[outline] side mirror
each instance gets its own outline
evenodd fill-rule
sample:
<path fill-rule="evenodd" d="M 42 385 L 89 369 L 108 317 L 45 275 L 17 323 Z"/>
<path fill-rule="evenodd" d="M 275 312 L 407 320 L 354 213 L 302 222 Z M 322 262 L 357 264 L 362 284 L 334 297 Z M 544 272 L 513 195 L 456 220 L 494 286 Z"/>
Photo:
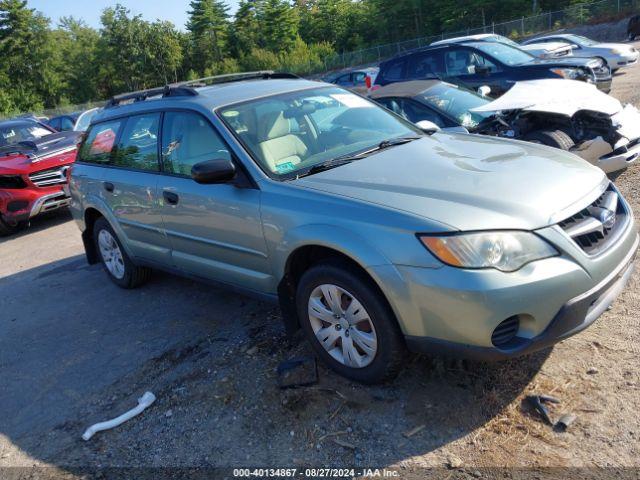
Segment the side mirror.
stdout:
<path fill-rule="evenodd" d="M 216 159 L 212 160 L 201 162 L 193 166 L 191 170 L 192 179 L 196 182 L 202 184 L 214 184 L 225 183 L 233 179 L 236 175 L 236 168 L 233 162 L 228 159 Z"/>
<path fill-rule="evenodd" d="M 482 85 L 484 86 L 480 86 L 477 90 L 477 93 L 482 96 L 485 97 L 489 96 L 490 92 L 491 94 L 491 90 L 490 86 L 486 85 Z"/>
<path fill-rule="evenodd" d="M 476 65 L 475 68 L 475 72 L 473 73 L 480 75 L 488 75 L 491 71 L 491 67 L 486 65 Z"/>
<path fill-rule="evenodd" d="M 424 132 L 428 134 L 432 134 L 441 130 L 439 126 L 432 122 L 427 120 L 423 120 L 416 123 L 416 126 L 422 130 Z"/>

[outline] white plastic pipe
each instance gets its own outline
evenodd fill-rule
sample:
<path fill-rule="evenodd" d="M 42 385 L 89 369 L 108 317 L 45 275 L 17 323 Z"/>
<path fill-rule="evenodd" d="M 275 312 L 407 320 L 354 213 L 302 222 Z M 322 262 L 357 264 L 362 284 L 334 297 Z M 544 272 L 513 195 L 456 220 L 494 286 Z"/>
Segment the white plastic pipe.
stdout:
<path fill-rule="evenodd" d="M 156 398 L 152 392 L 145 392 L 143 396 L 138 399 L 138 404 L 136 407 L 113 419 L 95 424 L 89 427 L 82 436 L 83 440 L 87 441 L 97 432 L 113 428 L 140 414 L 156 400 Z"/>

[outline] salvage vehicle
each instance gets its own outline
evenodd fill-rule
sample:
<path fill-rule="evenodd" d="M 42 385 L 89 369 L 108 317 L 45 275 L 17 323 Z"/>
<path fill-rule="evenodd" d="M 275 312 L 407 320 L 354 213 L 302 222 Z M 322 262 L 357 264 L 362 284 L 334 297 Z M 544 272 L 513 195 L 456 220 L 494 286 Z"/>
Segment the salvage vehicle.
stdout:
<path fill-rule="evenodd" d="M 534 43 L 528 45 L 520 44 L 504 36 L 496 34 L 479 34 L 460 37 L 456 37 L 438 41 L 431 43 L 431 46 L 445 45 L 451 43 L 459 43 L 469 41 L 485 41 L 502 43 L 526 51 L 532 55 L 539 58 L 558 58 L 572 55 L 572 46 L 565 42 L 556 42 Z"/>
<path fill-rule="evenodd" d="M 47 121 L 45 123 L 57 131 L 73 131 L 77 120 L 81 112 L 74 112 L 67 114 L 61 115 L 51 118 Z"/>
<path fill-rule="evenodd" d="M 492 96 L 498 97 L 507 91 L 518 81 L 552 78 L 560 78 L 576 80 L 594 84 L 601 90 L 607 93 L 611 90 L 611 72 L 601 59 L 592 59 L 569 57 L 550 59 L 539 59 L 522 50 L 503 43 L 482 41 L 470 42 L 465 42 L 429 47 L 397 56 L 380 64 L 380 71 L 376 78 L 375 83 L 380 86 L 402 81 L 427 79 L 436 77 L 445 81 L 461 82 L 474 89 L 484 86 L 490 86 Z"/>
<path fill-rule="evenodd" d="M 637 63 L 640 54 L 637 49 L 630 45 L 622 43 L 603 43 L 595 41 L 583 36 L 572 34 L 555 34 L 551 35 L 539 37 L 525 41 L 522 45 L 531 45 L 549 42 L 564 42 L 569 44 L 573 50 L 574 56 L 591 57 L 596 57 L 602 59 L 610 69 L 614 72 L 623 67 L 628 67 Z"/>
<path fill-rule="evenodd" d="M 520 139 L 571 151 L 608 173 L 624 169 L 640 156 L 640 112 L 632 105 L 623 105 L 616 99 L 597 90 L 594 86 L 582 82 L 548 79 L 519 82 L 499 99 L 492 100 L 462 87 L 437 80 L 413 81 L 389 85 L 371 93 L 370 97 L 396 113 L 415 123 L 429 121 L 441 129 Z"/>
<path fill-rule="evenodd" d="M 31 119 L 0 121 L 0 235 L 8 235 L 27 225 L 30 219 L 39 214 L 67 207 L 70 200 L 67 190 L 68 182 L 68 171 L 76 156 L 78 143 L 80 136 L 75 132 L 55 132 L 52 128 Z"/>
<path fill-rule="evenodd" d="M 510 358 L 547 347 L 592 325 L 622 290 L 631 275 L 638 239 L 630 206 L 602 171 L 564 151 L 509 139 L 438 132 L 429 134 L 367 99 L 330 84 L 300 79 L 290 74 L 258 72 L 196 80 L 114 97 L 92 121 L 71 174 L 72 214 L 79 225 L 89 263 L 101 262 L 108 277 L 121 288 L 134 288 L 148 280 L 152 267 L 223 285 L 280 303 L 288 332 L 301 328 L 320 358 L 345 377 L 371 383 L 393 377 L 403 365 L 407 349 L 431 353 L 444 352 L 484 359 Z"/>

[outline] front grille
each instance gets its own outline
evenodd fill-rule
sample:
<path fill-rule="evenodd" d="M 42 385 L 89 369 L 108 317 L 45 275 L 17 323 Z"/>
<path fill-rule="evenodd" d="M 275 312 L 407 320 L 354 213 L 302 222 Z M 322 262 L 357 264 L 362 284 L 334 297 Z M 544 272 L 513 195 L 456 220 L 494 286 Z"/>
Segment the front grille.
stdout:
<path fill-rule="evenodd" d="M 503 346 L 509 343 L 516 335 L 519 328 L 519 316 L 512 316 L 501 322 L 494 330 L 491 337 L 493 345 L 497 347 Z"/>
<path fill-rule="evenodd" d="M 29 175 L 30 180 L 38 187 L 44 187 L 67 184 L 67 172 L 70 167 L 68 166 L 57 167 L 57 168 L 38 171 Z"/>
<path fill-rule="evenodd" d="M 584 252 L 590 255 L 595 255 L 604 251 L 613 244 L 628 222 L 628 214 L 620 195 L 610 183 L 608 188 L 589 206 L 558 224 Z"/>

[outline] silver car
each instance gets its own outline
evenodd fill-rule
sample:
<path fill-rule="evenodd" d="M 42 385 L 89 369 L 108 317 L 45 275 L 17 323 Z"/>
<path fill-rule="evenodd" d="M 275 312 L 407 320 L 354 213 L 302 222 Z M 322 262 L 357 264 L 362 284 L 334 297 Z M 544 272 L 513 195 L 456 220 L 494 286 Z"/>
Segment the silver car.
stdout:
<path fill-rule="evenodd" d="M 90 263 L 101 262 L 109 278 L 124 289 L 142 285 L 153 267 L 223 285 L 279 303 L 288 332 L 302 328 L 320 358 L 340 374 L 362 382 L 377 382 L 394 376 L 402 366 L 406 351 L 453 354 L 484 359 L 505 359 L 549 346 L 588 327 L 607 309 L 631 276 L 638 239 L 630 206 L 600 170 L 566 152 L 525 142 L 459 134 L 426 132 L 368 100 L 333 85 L 261 72 L 242 76 L 207 79 L 116 97 L 93 120 L 71 174 L 72 207 Z"/>
<path fill-rule="evenodd" d="M 552 35 L 534 38 L 523 42 L 523 45 L 529 45 L 552 42 L 563 42 L 568 44 L 572 47 L 574 56 L 581 57 L 595 57 L 602 58 L 613 71 L 636 64 L 640 54 L 632 45 L 621 43 L 600 43 L 583 36 L 572 34 L 556 34 Z"/>

